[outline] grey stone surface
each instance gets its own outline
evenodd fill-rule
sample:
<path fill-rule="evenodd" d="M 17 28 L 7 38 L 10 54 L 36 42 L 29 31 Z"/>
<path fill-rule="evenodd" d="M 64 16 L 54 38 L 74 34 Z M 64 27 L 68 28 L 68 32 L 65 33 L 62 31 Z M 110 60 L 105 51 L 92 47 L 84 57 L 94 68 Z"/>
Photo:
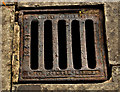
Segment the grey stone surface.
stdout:
<path fill-rule="evenodd" d="M 118 7 L 118 60 L 120 63 L 120 2 L 119 0 Z"/>
<path fill-rule="evenodd" d="M 103 2 L 18 2 L 18 7 L 36 7 L 49 6 L 59 6 L 72 5 L 81 5 L 79 6 L 88 5 L 96 5 L 103 4 Z"/>
<path fill-rule="evenodd" d="M 0 92 L 2 89 L 2 61 L 1 63 L 2 60 L 2 56 L 1 58 L 2 52 L 2 7 L 0 7 Z"/>
<path fill-rule="evenodd" d="M 105 19 L 106 33 L 107 39 L 108 53 L 109 63 L 114 65 L 119 64 L 120 64 L 120 63 L 118 59 L 118 35 L 119 37 L 118 32 L 118 3 L 106 3 L 105 6 Z"/>
<path fill-rule="evenodd" d="M 91 84 L 93 83 L 89 84 L 26 84 L 14 85 L 13 90 L 28 90 L 28 89 L 32 90 L 33 87 L 33 91 L 35 87 L 36 89 L 34 90 L 65 90 L 63 91 L 68 90 L 118 90 L 118 83 L 110 82 L 112 83 L 107 82 L 109 83 L 99 83 Z"/>
<path fill-rule="evenodd" d="M 12 40 L 13 38 L 12 39 L 13 33 L 13 22 L 10 20 L 14 20 L 14 12 L 12 12 L 12 10 L 14 11 L 14 6 L 9 6 L 9 9 L 3 6 L 2 9 L 2 62 L 1 60 L 2 64 L 2 90 L 10 90 L 11 82 L 11 63 L 12 49 Z"/>
<path fill-rule="evenodd" d="M 112 69 L 112 75 L 113 81 L 118 82 L 120 81 L 120 66 L 113 66 Z"/>

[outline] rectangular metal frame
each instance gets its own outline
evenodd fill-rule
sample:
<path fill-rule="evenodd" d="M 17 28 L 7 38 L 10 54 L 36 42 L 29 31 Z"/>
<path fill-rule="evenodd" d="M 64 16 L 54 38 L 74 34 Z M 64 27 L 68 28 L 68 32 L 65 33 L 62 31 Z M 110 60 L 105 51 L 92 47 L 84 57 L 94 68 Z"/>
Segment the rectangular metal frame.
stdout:
<path fill-rule="evenodd" d="M 21 10 L 19 13 L 19 24 L 21 28 L 20 39 L 20 72 L 19 81 L 52 81 L 69 80 L 73 80 L 71 81 L 78 80 L 106 80 L 107 78 L 106 55 L 105 57 L 105 53 L 104 48 L 103 42 L 104 44 L 103 33 L 103 25 L 102 27 L 103 21 L 103 12 L 99 9 L 95 9 L 82 8 L 78 9 L 49 9 L 29 10 Z M 58 36 L 56 29 L 57 31 L 57 24 L 58 20 L 65 20 L 67 24 L 66 25 L 71 25 L 71 21 L 74 20 L 78 20 L 80 23 L 80 32 L 81 48 L 82 68 L 80 69 L 74 69 L 73 66 L 72 49 L 71 34 L 70 36 L 71 32 L 70 26 L 68 26 L 66 29 L 67 45 L 67 69 L 63 70 L 61 70 L 58 66 L 58 58 L 57 56 L 56 58 L 56 53 L 58 57 Z M 43 29 L 44 21 L 47 20 L 52 20 L 53 26 L 51 27 L 54 27 L 52 31 L 53 31 L 53 43 L 54 41 L 53 48 L 53 69 L 49 70 L 46 70 L 44 67 L 44 27 Z M 87 20 L 88 19 L 92 19 L 94 22 L 95 43 L 96 59 L 96 67 L 97 68 L 93 69 L 88 68 L 87 59 L 85 31 L 85 20 Z M 39 66 L 37 70 L 34 70 L 30 69 L 30 41 L 31 37 L 30 30 L 30 24 L 33 19 L 37 19 L 39 22 L 39 41 Z M 52 14 L 44 14 L 44 12 L 54 12 L 56 11 L 60 13 Z M 69 11 L 74 11 L 74 13 L 68 13 L 66 12 Z M 63 12 L 63 11 L 67 13 L 61 13 Z"/>

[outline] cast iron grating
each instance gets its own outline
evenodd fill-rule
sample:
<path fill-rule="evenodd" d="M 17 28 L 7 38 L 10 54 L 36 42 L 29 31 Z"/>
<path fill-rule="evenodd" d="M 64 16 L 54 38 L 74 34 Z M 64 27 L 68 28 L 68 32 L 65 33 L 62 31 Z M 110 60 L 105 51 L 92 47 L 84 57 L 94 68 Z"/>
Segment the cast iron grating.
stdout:
<path fill-rule="evenodd" d="M 21 27 L 21 31 L 20 38 L 21 36 L 20 49 L 20 73 L 19 80 L 22 81 L 58 81 L 63 80 L 61 81 L 68 80 L 105 80 L 107 79 L 107 75 L 106 58 L 104 49 L 103 28 L 103 12 L 99 9 L 95 9 L 81 8 L 79 9 L 53 9 L 25 10 L 21 10 L 19 14 L 19 23 Z M 67 13 L 67 11 L 75 11 L 72 13 Z M 56 10 L 58 13 L 53 14 Z M 47 14 L 48 10 L 50 12 L 52 12 Z"/>

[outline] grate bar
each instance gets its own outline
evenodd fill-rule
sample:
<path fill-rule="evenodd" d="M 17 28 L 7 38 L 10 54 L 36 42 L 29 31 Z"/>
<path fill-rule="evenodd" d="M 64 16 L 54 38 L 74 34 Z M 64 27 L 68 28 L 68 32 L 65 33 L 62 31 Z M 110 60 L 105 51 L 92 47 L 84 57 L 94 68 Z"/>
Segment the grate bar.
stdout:
<path fill-rule="evenodd" d="M 101 49 L 97 49 L 97 48 L 101 48 L 100 45 L 101 47 L 99 40 L 100 42 L 101 36 L 99 33 L 99 22 L 95 22 L 94 24 L 95 36 L 94 35 L 95 39 L 95 44 L 96 58 L 96 62 L 97 60 L 96 64 L 96 68 L 98 68 L 102 67 L 101 60 L 102 56 Z"/>
<path fill-rule="evenodd" d="M 71 28 L 71 24 L 72 20 L 66 20 L 66 31 L 67 45 L 67 69 L 73 69 L 73 63 L 72 50 L 72 41 Z"/>
<path fill-rule="evenodd" d="M 52 25 L 53 23 L 52 29 L 53 37 L 52 35 L 53 41 L 53 70 L 58 70 L 59 68 L 59 64 L 58 66 L 59 61 L 58 56 L 59 58 L 58 51 L 58 31 L 56 31 L 57 29 L 57 25 L 58 21 L 57 20 L 53 20 L 53 21 Z"/>
<path fill-rule="evenodd" d="M 80 21 L 80 26 L 81 24 L 80 29 L 80 33 L 81 47 L 81 51 L 82 65 L 82 69 L 88 69 L 87 55 L 86 48 L 86 39 L 85 34 L 86 36 L 85 31 L 85 21 Z"/>
<path fill-rule="evenodd" d="M 38 26 L 39 24 L 38 28 L 39 32 L 39 45 L 38 46 L 39 50 L 38 54 L 39 52 L 39 65 L 38 69 L 42 70 L 46 69 L 44 67 L 44 26 L 40 26 L 43 25 L 44 25 L 44 20 L 40 19 L 42 20 L 40 20 Z"/>

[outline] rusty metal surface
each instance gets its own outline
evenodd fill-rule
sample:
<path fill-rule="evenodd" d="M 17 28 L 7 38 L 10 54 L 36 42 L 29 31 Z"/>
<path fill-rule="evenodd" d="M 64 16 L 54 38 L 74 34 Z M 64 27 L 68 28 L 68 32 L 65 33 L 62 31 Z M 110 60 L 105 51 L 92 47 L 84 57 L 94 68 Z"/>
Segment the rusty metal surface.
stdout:
<path fill-rule="evenodd" d="M 19 81 L 50 81 L 71 80 L 105 80 L 107 79 L 107 75 L 106 58 L 103 43 L 104 41 L 102 36 L 103 32 L 102 23 L 103 20 L 102 11 L 98 9 L 72 9 L 74 10 L 74 13 L 64 13 L 64 14 L 61 12 L 57 14 L 46 14 L 42 13 L 42 11 L 70 11 L 72 10 L 68 9 L 64 9 L 58 10 L 52 9 L 49 9 L 45 10 L 24 10 L 20 11 L 19 16 L 19 23 L 21 27 L 21 31 L 20 56 L 20 72 Z M 53 68 L 50 70 L 46 70 L 44 67 L 44 28 L 43 28 L 45 19 L 46 20 L 52 20 L 53 26 L 52 24 L 53 30 L 52 29 L 53 34 Z M 87 59 L 85 31 L 85 20 L 87 20 L 88 19 L 92 19 L 94 22 L 94 28 L 95 36 L 94 34 L 95 42 L 96 64 L 96 68 L 92 69 L 91 70 L 88 66 Z M 80 32 L 81 48 L 82 68 L 80 69 L 74 69 L 73 66 L 72 48 L 71 33 L 71 24 L 72 20 L 78 20 L 80 23 Z M 65 20 L 67 24 L 65 25 L 68 25 L 66 29 L 67 49 L 67 69 L 60 69 L 59 66 L 58 61 L 59 63 L 58 56 L 59 58 L 58 49 L 58 41 L 57 24 L 58 20 Z M 31 30 L 30 31 L 31 26 L 31 22 L 33 19 L 37 19 L 39 22 L 38 27 L 39 25 L 39 30 L 38 28 L 39 34 L 39 40 L 38 38 L 39 44 L 38 46 L 39 50 L 39 56 L 38 63 L 39 61 L 38 69 L 36 70 L 32 70 L 30 67 L 30 56 L 31 56 L 30 52 Z M 34 12 L 34 13 L 35 14 L 29 14 L 29 12 L 32 13 Z M 35 12 L 39 12 L 40 12 L 40 14 L 36 13 Z"/>

